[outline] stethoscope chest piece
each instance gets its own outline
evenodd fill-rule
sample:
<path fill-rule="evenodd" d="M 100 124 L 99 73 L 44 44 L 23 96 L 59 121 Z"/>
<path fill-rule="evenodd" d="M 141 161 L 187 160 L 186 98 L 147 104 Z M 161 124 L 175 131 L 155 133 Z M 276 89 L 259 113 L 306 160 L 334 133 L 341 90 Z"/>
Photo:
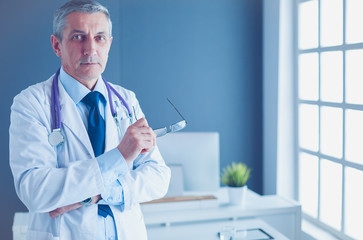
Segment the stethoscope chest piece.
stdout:
<path fill-rule="evenodd" d="M 53 129 L 53 130 L 49 135 L 48 140 L 50 144 L 54 147 L 56 147 L 64 142 L 64 137 L 60 130 L 61 129 Z"/>

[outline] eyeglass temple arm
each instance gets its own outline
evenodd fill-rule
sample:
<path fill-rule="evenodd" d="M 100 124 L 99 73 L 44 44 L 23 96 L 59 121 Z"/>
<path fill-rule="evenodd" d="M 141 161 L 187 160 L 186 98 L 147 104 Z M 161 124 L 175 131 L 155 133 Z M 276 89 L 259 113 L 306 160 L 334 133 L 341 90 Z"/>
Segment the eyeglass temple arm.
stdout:
<path fill-rule="evenodd" d="M 173 107 L 182 118 L 184 121 L 185 119 L 181 113 L 179 111 L 169 99 L 168 97 L 167 99 L 168 101 Z"/>

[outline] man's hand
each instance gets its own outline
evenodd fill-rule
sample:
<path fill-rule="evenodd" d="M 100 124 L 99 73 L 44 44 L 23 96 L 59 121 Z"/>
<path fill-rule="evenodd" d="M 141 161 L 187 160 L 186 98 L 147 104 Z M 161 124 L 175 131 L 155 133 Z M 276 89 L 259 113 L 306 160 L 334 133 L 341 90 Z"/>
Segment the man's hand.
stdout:
<path fill-rule="evenodd" d="M 130 126 L 128 128 L 121 142 L 117 147 L 123 156 L 125 160 L 129 163 L 135 160 L 139 154 L 151 151 L 155 145 L 156 140 L 156 136 L 152 129 L 148 125 L 148 124 L 145 118 L 140 119 Z"/>
<path fill-rule="evenodd" d="M 50 212 L 49 213 L 50 217 L 54 218 L 62 214 L 79 208 L 80 207 L 82 207 L 82 205 L 79 201 L 79 203 L 77 203 L 62 207 L 56 209 Z M 101 198 L 101 197 L 102 196 L 98 195 L 94 197 L 93 196 L 91 203 L 93 204 L 98 202 Z"/>
<path fill-rule="evenodd" d="M 49 213 L 50 217 L 54 218 L 66 212 L 68 212 L 76 209 L 82 206 L 81 202 L 77 203 L 66 206 L 58 208 L 50 212 Z"/>

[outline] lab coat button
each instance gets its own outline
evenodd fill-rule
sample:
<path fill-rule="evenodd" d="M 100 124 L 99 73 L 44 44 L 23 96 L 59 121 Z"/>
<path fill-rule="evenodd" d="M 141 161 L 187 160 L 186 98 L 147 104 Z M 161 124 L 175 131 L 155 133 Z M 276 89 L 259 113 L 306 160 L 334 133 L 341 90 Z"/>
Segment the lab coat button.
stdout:
<path fill-rule="evenodd" d="M 108 196 L 107 201 L 111 202 L 113 199 L 113 197 L 109 197 Z"/>

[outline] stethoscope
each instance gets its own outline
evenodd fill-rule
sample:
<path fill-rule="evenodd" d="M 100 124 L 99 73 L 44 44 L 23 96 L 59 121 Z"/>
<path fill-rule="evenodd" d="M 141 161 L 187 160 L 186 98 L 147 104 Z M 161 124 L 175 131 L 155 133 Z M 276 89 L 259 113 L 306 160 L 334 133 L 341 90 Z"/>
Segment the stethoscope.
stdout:
<path fill-rule="evenodd" d="M 52 129 L 52 131 L 48 137 L 49 142 L 52 146 L 57 147 L 65 141 L 63 135 L 61 131 L 61 115 L 59 98 L 58 77 L 60 72 L 59 68 L 54 76 L 52 81 L 51 104 Z M 117 113 L 113 105 L 112 96 L 112 92 L 117 96 L 127 110 L 130 123 L 132 120 L 132 115 L 130 109 L 128 105 L 122 96 L 102 77 L 103 82 L 104 81 L 108 94 L 111 112 L 118 129 L 119 133 L 121 133 L 121 128 Z"/>

